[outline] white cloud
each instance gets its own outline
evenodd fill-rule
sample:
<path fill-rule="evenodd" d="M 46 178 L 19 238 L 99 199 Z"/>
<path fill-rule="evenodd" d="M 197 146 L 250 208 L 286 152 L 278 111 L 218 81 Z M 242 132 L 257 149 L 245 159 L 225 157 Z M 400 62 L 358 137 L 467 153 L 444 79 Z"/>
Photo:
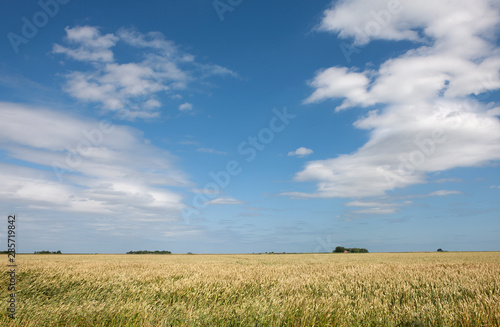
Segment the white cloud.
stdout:
<path fill-rule="evenodd" d="M 72 96 L 84 102 L 97 103 L 102 110 L 116 113 L 118 118 L 129 120 L 140 119 L 149 119 L 159 117 L 160 113 L 159 109 L 164 105 L 160 96 L 167 95 L 173 100 L 183 98 L 177 93 L 187 89 L 189 85 L 208 77 L 217 75 L 238 76 L 227 68 L 216 65 L 196 63 L 194 56 L 184 52 L 173 42 L 165 39 L 160 32 L 151 32 L 143 34 L 133 29 L 120 28 L 116 33 L 103 35 L 97 27 L 87 26 L 78 26 L 73 28 L 66 28 L 65 45 L 55 44 L 52 53 L 63 54 L 74 60 L 92 63 L 87 71 L 73 71 L 66 74 L 67 81 L 64 90 Z M 129 47 L 141 60 L 133 62 L 117 62 L 112 49 L 118 42 Z M 187 102 L 179 106 L 179 110 L 190 110 Z"/>
<path fill-rule="evenodd" d="M 173 41 L 165 40 L 163 34 L 159 32 L 150 32 L 143 34 L 134 29 L 128 28 L 120 28 L 117 32 L 117 36 L 122 40 L 127 43 L 137 48 L 150 48 L 160 50 L 162 54 L 172 57 L 177 56 L 178 48 Z M 191 61 L 193 60 L 192 56 L 181 57 L 183 61 Z M 187 57 L 190 60 L 186 60 Z"/>
<path fill-rule="evenodd" d="M 375 39 L 394 40 L 420 40 L 426 44 L 399 57 L 388 60 L 382 64 L 378 71 L 358 73 L 339 67 L 334 67 L 320 72 L 311 83 L 317 90 L 305 101 L 316 102 L 331 98 L 345 98 L 347 102 L 339 108 L 358 105 L 367 106 L 377 103 L 413 103 L 434 99 L 441 91 L 445 97 L 453 98 L 500 88 L 499 70 L 500 64 L 499 51 L 495 47 L 493 31 L 499 22 L 498 4 L 488 0 L 472 2 L 465 0 L 436 2 L 431 0 L 401 3 L 399 14 L 391 14 L 387 7 L 393 1 L 371 0 L 339 1 L 336 6 L 326 11 L 320 28 L 337 33 L 342 38 L 354 38 L 359 41 L 364 27 L 378 24 L 380 32 L 364 36 L 363 44 Z M 381 21 L 379 15 L 386 11 L 387 17 L 385 22 Z M 347 84 L 341 84 L 345 79 Z"/>
<path fill-rule="evenodd" d="M 301 158 L 309 155 L 313 153 L 313 150 L 305 148 L 306 147 L 300 147 L 294 151 L 289 152 L 288 155 L 289 156 L 294 156 L 299 157 Z"/>
<path fill-rule="evenodd" d="M 399 208 L 406 205 L 411 204 L 411 201 L 407 201 L 404 203 L 391 203 L 375 201 L 365 201 L 355 200 L 357 201 L 352 201 L 345 204 L 346 206 L 351 207 L 360 207 L 364 209 L 354 210 L 349 213 L 358 214 L 392 214 L 397 212 Z"/>
<path fill-rule="evenodd" d="M 101 34 L 98 28 L 89 26 L 78 26 L 73 28 L 65 27 L 66 35 L 65 40 L 72 45 L 76 45 L 76 48 L 69 48 L 56 44 L 54 45 L 53 52 L 64 54 L 76 60 L 83 61 L 111 62 L 115 59 L 113 53 L 110 49 L 115 45 L 118 40 L 118 37 L 112 34 L 101 35 Z"/>
<path fill-rule="evenodd" d="M 443 196 L 452 195 L 463 194 L 462 192 L 454 190 L 437 190 L 439 191 L 435 191 L 427 195 L 430 196 Z"/>
<path fill-rule="evenodd" d="M 319 29 L 337 33 L 340 38 L 354 38 L 356 46 L 375 39 L 415 41 L 415 48 L 384 62 L 378 68 L 357 72 L 354 68 L 334 67 L 321 70 L 309 84 L 316 90 L 304 102 L 311 103 L 332 99 L 344 99 L 338 110 L 354 107 L 374 107 L 363 117 L 354 123 L 355 127 L 369 131 L 370 140 L 356 151 L 330 159 L 311 161 L 294 178 L 298 181 L 317 181 L 317 191 L 313 193 L 290 192 L 285 194 L 294 197 L 366 197 L 383 195 L 389 190 L 427 182 L 428 173 L 463 167 L 476 167 L 493 160 L 500 160 L 500 122 L 498 118 L 498 105 L 484 103 L 474 96 L 481 94 L 481 99 L 487 99 L 490 91 L 500 89 L 500 52 L 496 47 L 493 34 L 500 21 L 499 6 L 492 1 L 434 1 L 402 2 L 400 12 L 393 14 L 383 24 L 374 17 L 389 9 L 387 1 L 356 0 L 338 2 L 326 12 Z M 373 25 L 373 20 L 380 25 L 379 32 L 367 37 L 360 34 L 358 30 Z"/>
<path fill-rule="evenodd" d="M 356 200 L 358 201 L 353 201 L 346 203 L 346 206 L 361 207 L 386 207 L 399 206 L 402 204 L 394 203 L 386 203 L 374 201 L 362 201 Z"/>
<path fill-rule="evenodd" d="M 129 219 L 178 220 L 183 198 L 180 194 L 168 187 L 186 187 L 191 185 L 185 174 L 174 165 L 175 157 L 166 151 L 147 144 L 139 131 L 129 127 L 75 117 L 53 110 L 9 103 L 0 103 L 0 146 L 10 158 L 17 160 L 19 164 L 1 164 L 0 175 L 0 198 L 25 207 L 35 207 L 40 209 L 81 213 L 97 213 L 121 219 Z"/>
<path fill-rule="evenodd" d="M 313 94 L 304 101 L 306 103 L 312 103 L 322 101 L 331 98 L 346 98 L 345 102 L 337 110 L 350 106 L 356 103 L 368 103 L 373 104 L 369 97 L 366 89 L 370 81 L 363 73 L 350 72 L 344 67 L 332 67 L 321 71 L 317 74 L 313 81 L 309 84 L 316 89 Z"/>
<path fill-rule="evenodd" d="M 433 182 L 435 183 L 439 183 L 456 182 L 462 182 L 464 181 L 458 178 L 442 178 L 444 179 L 440 179 Z"/>
<path fill-rule="evenodd" d="M 397 212 L 397 209 L 395 208 L 385 208 L 376 207 L 372 208 L 369 208 L 365 209 L 357 210 L 352 211 L 352 213 L 357 214 L 393 214 Z"/>
<path fill-rule="evenodd" d="M 183 112 L 187 112 L 192 110 L 193 109 L 193 105 L 191 103 L 185 102 L 186 103 L 181 104 L 178 109 Z"/>
<path fill-rule="evenodd" d="M 205 64 L 203 65 L 199 65 L 200 70 L 203 72 L 203 77 L 206 77 L 214 75 L 227 76 L 235 77 L 235 78 L 240 76 L 238 74 L 232 71 L 227 68 L 217 65 L 209 64 L 210 65 Z"/>
<path fill-rule="evenodd" d="M 196 150 L 197 152 L 213 154 L 223 155 L 227 155 L 227 152 L 222 151 L 218 151 L 212 148 L 197 148 Z"/>
<path fill-rule="evenodd" d="M 491 27 L 498 23 L 498 3 L 491 0 L 482 0 L 471 2 L 467 0 L 443 1 L 422 0 L 417 2 L 392 0 L 356 0 L 354 1 L 339 1 L 331 8 L 325 11 L 319 29 L 336 33 L 341 38 L 354 38 L 355 43 L 361 45 L 377 39 L 397 41 L 402 40 L 407 40 L 426 43 L 438 40 L 438 44 L 446 49 L 461 45 L 460 41 L 477 46 L 484 46 L 484 43 L 477 39 L 476 35 L 492 36 L 493 31 Z M 481 50 L 462 47 L 464 52 Z"/>
<path fill-rule="evenodd" d="M 245 203 L 241 201 L 233 198 L 231 197 L 220 197 L 206 202 L 205 204 L 208 205 L 212 204 L 225 205 L 230 205 L 241 204 Z"/>

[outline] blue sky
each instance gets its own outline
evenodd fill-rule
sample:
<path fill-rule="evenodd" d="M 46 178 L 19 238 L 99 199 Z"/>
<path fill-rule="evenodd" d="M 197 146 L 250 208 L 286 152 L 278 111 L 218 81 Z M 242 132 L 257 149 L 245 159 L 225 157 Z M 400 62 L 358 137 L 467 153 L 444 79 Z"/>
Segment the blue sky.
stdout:
<path fill-rule="evenodd" d="M 18 251 L 57 250 L 64 252 L 117 253 L 142 249 L 200 253 L 317 252 L 331 251 L 335 246 L 364 247 L 371 251 L 500 250 L 500 167 L 500 92 L 499 5 L 493 1 L 380 1 L 284 1 L 262 2 L 238 1 L 110 1 L 42 0 L 38 2 L 4 1 L 0 26 L 2 33 L 0 68 L 0 212 L 18 215 Z M 0 229 L 5 234 L 7 222 Z"/>

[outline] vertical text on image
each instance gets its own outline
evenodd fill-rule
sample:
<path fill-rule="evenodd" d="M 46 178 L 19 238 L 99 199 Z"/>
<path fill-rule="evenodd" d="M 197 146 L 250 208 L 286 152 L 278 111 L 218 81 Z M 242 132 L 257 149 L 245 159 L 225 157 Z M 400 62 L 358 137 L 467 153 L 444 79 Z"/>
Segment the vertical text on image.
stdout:
<path fill-rule="evenodd" d="M 16 309 L 16 250 L 16 215 L 9 215 L 7 220 L 8 224 L 8 266 L 7 264 L 8 270 L 9 282 L 8 291 L 10 292 L 8 300 L 8 314 L 11 319 L 15 319 Z"/>

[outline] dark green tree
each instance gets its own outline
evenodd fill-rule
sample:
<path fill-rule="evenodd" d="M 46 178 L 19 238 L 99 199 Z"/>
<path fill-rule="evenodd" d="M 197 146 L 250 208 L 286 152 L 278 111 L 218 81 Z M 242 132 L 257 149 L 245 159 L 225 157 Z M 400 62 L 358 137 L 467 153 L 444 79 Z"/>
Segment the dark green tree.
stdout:
<path fill-rule="evenodd" d="M 346 248 L 341 246 L 337 246 L 333 252 L 336 253 L 344 253 L 346 249 Z"/>

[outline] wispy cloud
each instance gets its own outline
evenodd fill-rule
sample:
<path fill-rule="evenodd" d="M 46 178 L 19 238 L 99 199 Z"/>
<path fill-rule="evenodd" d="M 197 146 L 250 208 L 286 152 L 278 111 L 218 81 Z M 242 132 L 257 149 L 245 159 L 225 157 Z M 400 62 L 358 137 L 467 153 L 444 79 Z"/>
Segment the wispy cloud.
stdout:
<path fill-rule="evenodd" d="M 350 214 L 361 214 L 365 215 L 382 214 L 393 214 L 397 213 L 400 209 L 406 206 L 412 205 L 413 201 L 408 200 L 401 202 L 373 201 L 356 200 L 345 203 L 345 206 L 350 207 L 358 207 L 363 209 L 349 211 Z M 459 195 L 464 193 L 456 190 L 438 190 L 424 195 L 415 195 L 404 197 L 405 198 L 421 198 L 437 196 Z"/>
<path fill-rule="evenodd" d="M 433 182 L 438 183 L 442 183 L 455 182 L 459 183 L 463 182 L 463 180 L 458 178 L 443 178 L 445 179 L 440 179 Z"/>
<path fill-rule="evenodd" d="M 201 147 L 203 148 L 197 148 L 196 150 L 197 152 L 213 154 L 223 155 L 227 155 L 227 152 L 223 151 L 218 151 L 212 148 L 205 148 Z"/>
<path fill-rule="evenodd" d="M 187 237 L 193 237 L 201 235 L 203 233 L 203 229 L 201 227 L 197 226 L 185 226 L 181 225 L 179 226 L 171 226 L 168 231 L 162 232 L 162 235 L 167 238 L 171 239 L 180 238 L 184 239 Z"/>
<path fill-rule="evenodd" d="M 231 197 L 220 197 L 215 199 L 214 199 L 207 202 L 204 204 L 211 205 L 229 205 L 244 204 L 244 202 Z"/>
<path fill-rule="evenodd" d="M 411 201 L 406 201 L 403 203 L 381 202 L 379 201 L 365 201 L 355 200 L 357 201 L 352 201 L 345 204 L 346 206 L 351 207 L 360 207 L 364 209 L 350 211 L 350 213 L 357 214 L 393 214 L 397 212 L 399 208 L 407 205 L 411 204 Z"/>
<path fill-rule="evenodd" d="M 203 189 L 198 188 L 190 189 L 192 190 L 190 191 L 196 194 L 214 195 L 218 195 L 220 191 L 215 189 L 207 188 Z"/>
<path fill-rule="evenodd" d="M 357 200 L 359 201 L 353 201 L 346 203 L 346 206 L 361 207 L 394 207 L 401 206 L 404 204 L 396 203 L 388 203 L 373 201 L 361 201 Z"/>
<path fill-rule="evenodd" d="M 454 190 L 437 190 L 439 191 L 435 191 L 427 195 L 430 196 L 441 196 L 454 195 L 463 194 L 462 192 Z"/>
<path fill-rule="evenodd" d="M 397 209 L 395 208 L 385 208 L 375 207 L 373 208 L 369 208 L 365 209 L 357 210 L 352 211 L 352 213 L 359 214 L 385 214 L 383 215 L 389 214 L 393 214 L 397 212 Z"/>
<path fill-rule="evenodd" d="M 194 56 L 181 50 L 174 42 L 165 39 L 160 32 L 151 32 L 143 34 L 134 29 L 121 28 L 115 33 L 102 34 L 99 28 L 94 26 L 77 26 L 72 28 L 66 28 L 66 36 L 64 40 L 64 45 L 58 44 L 53 45 L 53 53 L 66 55 L 70 59 L 90 63 L 88 71 L 72 71 L 66 74 L 67 82 L 64 89 L 70 95 L 84 102 L 97 103 L 102 110 L 116 113 L 119 118 L 128 120 L 141 119 L 149 119 L 159 117 L 160 109 L 163 105 L 161 96 L 165 94 L 172 98 L 182 98 L 178 93 L 187 89 L 189 84 L 208 77 L 218 75 L 236 76 L 236 74 L 229 69 L 216 65 L 196 63 Z M 128 46 L 142 60 L 131 62 L 119 62 L 114 58 L 113 47 L 119 43 Z M 185 103 L 178 106 L 180 110 L 188 110 L 192 109 L 192 104 Z"/>
<path fill-rule="evenodd" d="M 175 166 L 176 158 L 168 152 L 147 143 L 139 131 L 129 127 L 85 119 L 49 109 L 9 103 L 0 103 L 0 146 L 10 158 L 18 161 L 17 165 L 1 164 L 0 175 L 1 180 L 0 193 L 3 198 L 23 206 L 46 210 L 69 211 L 77 213 L 97 213 L 120 219 L 179 220 L 179 213 L 183 206 L 182 195 L 170 189 L 172 187 L 187 187 L 191 185 L 186 174 Z M 24 132 L 18 132 L 21 125 Z"/>
<path fill-rule="evenodd" d="M 192 140 L 182 140 L 178 142 L 179 144 L 184 145 L 189 145 L 196 146 L 200 145 L 199 142 Z"/>
<path fill-rule="evenodd" d="M 258 217 L 263 216 L 263 214 L 258 212 L 244 212 L 242 213 L 237 214 L 239 215 L 235 215 L 235 217 Z"/>

